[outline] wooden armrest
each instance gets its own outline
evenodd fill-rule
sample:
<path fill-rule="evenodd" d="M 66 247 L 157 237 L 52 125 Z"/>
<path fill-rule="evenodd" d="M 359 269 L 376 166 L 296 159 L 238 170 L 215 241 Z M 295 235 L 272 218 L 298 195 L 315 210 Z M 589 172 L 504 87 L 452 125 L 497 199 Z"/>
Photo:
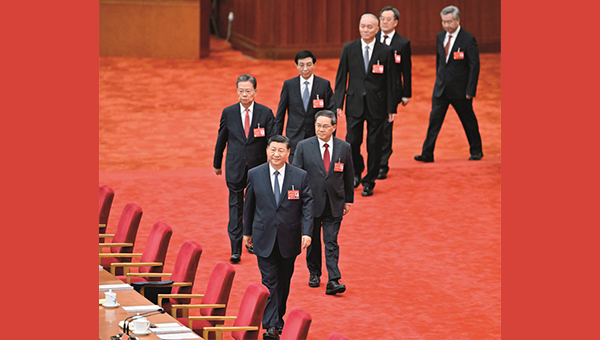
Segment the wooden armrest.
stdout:
<path fill-rule="evenodd" d="M 158 297 L 157 304 L 162 307 L 162 301 L 163 299 L 176 298 L 203 298 L 205 294 L 158 294 L 157 297 Z"/>
<path fill-rule="evenodd" d="M 119 267 L 123 267 L 124 269 L 124 273 L 125 275 L 129 275 L 129 269 L 132 267 L 145 267 L 162 266 L 163 264 L 159 262 L 149 262 L 127 263 L 120 263 L 116 262 L 118 263 L 111 263 L 111 274 L 116 275 L 116 268 Z"/>
<path fill-rule="evenodd" d="M 112 234 L 99 234 L 99 238 L 112 238 L 116 235 Z"/>
<path fill-rule="evenodd" d="M 99 228 L 103 228 L 107 226 L 106 224 L 99 224 Z"/>
<path fill-rule="evenodd" d="M 216 338 L 221 340 L 222 336 L 222 332 L 245 331 L 249 331 L 258 330 L 258 327 L 254 326 L 233 326 L 229 327 L 225 326 L 219 326 L 215 327 L 205 327 L 203 330 L 203 337 L 204 339 L 208 339 L 209 332 L 212 331 L 216 332 Z M 190 330 L 192 326 L 192 323 L 190 320 Z"/>
<path fill-rule="evenodd" d="M 170 277 L 171 275 L 171 273 L 129 273 L 129 276 L 134 277 Z"/>
<path fill-rule="evenodd" d="M 125 258 L 129 257 L 133 258 L 134 257 L 140 257 L 143 255 L 140 253 L 101 253 L 99 255 L 102 259 L 102 257 L 106 257 Z"/>
<path fill-rule="evenodd" d="M 177 304 L 175 305 L 171 305 L 171 313 L 173 318 L 177 318 L 177 310 L 180 309 L 183 311 L 183 316 L 187 318 L 189 315 L 189 309 L 197 309 L 220 308 L 226 308 L 226 304 L 191 304 L 187 305 L 181 304 Z M 212 321 L 222 320 L 221 317 L 215 317 L 207 316 L 207 318 L 219 318 L 217 319 L 201 319 L 204 320 L 214 320 Z"/>
<path fill-rule="evenodd" d="M 99 247 L 101 248 L 106 247 L 132 247 L 134 246 L 133 243 L 99 243 Z"/>

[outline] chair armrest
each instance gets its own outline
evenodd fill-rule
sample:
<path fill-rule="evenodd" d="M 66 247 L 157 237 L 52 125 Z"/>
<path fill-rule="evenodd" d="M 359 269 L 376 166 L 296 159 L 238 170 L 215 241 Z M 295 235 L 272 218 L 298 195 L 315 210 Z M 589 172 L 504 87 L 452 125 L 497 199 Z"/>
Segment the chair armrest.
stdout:
<path fill-rule="evenodd" d="M 229 327 L 225 326 L 219 326 L 215 327 L 205 327 L 203 330 L 203 338 L 205 339 L 209 339 L 208 335 L 210 331 L 212 331 L 216 332 L 216 336 L 217 340 L 222 338 L 222 333 L 224 332 L 243 331 L 249 331 L 258 330 L 258 327 L 254 326 L 233 326 Z M 190 320 L 190 330 L 192 325 Z"/>
<path fill-rule="evenodd" d="M 158 294 L 157 297 L 157 305 L 161 306 L 162 308 L 162 301 L 163 299 L 174 298 L 203 298 L 205 294 Z"/>
<path fill-rule="evenodd" d="M 140 257 L 143 255 L 140 253 L 100 253 L 99 256 L 99 257 L 103 258 L 104 257 L 126 258 L 129 257 L 131 258 L 136 257 Z"/>
<path fill-rule="evenodd" d="M 124 274 L 126 275 L 130 274 L 129 272 L 129 268 L 134 267 L 145 267 L 162 266 L 163 264 L 164 263 L 156 262 L 149 262 L 127 263 L 122 263 L 114 262 L 116 263 L 111 263 L 111 274 L 115 275 L 116 269 L 118 267 L 123 267 L 124 269 Z"/>
<path fill-rule="evenodd" d="M 191 304 L 187 305 L 183 304 L 174 304 L 176 305 L 171 305 L 171 313 L 174 318 L 177 318 L 177 310 L 181 308 L 184 312 L 184 317 L 188 317 L 190 308 L 191 309 L 197 309 L 220 308 L 226 308 L 226 304 Z M 211 319 L 214 321 L 218 320 L 222 320 L 221 317 L 217 316 L 215 317 L 220 319 Z M 210 319 L 202 319 L 205 320 L 212 320 Z M 213 318 L 210 316 L 208 316 L 208 318 Z"/>
<path fill-rule="evenodd" d="M 104 228 L 108 225 L 105 224 L 99 224 L 99 228 Z"/>
<path fill-rule="evenodd" d="M 116 235 L 112 234 L 99 234 L 99 238 L 112 238 Z"/>
<path fill-rule="evenodd" d="M 133 243 L 99 243 L 99 245 L 100 249 L 104 247 L 132 247 L 134 246 Z"/>

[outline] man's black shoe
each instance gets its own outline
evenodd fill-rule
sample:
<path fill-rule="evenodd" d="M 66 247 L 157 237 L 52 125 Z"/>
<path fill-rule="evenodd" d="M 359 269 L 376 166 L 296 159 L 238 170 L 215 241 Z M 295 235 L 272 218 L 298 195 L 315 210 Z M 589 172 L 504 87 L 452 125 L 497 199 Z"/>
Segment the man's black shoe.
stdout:
<path fill-rule="evenodd" d="M 372 196 L 373 194 L 373 187 L 371 185 L 367 184 L 366 183 L 363 187 L 362 196 Z"/>
<path fill-rule="evenodd" d="M 240 262 L 241 258 L 242 257 L 238 254 L 233 254 L 230 259 L 230 262 L 235 263 L 233 264 Z"/>
<path fill-rule="evenodd" d="M 387 172 L 384 168 L 380 169 L 378 174 L 377 179 L 386 179 L 387 177 Z"/>
<path fill-rule="evenodd" d="M 480 159 L 484 156 L 483 155 L 481 152 L 480 154 L 472 155 L 471 156 L 469 159 L 470 160 L 482 160 Z"/>
<path fill-rule="evenodd" d="M 415 160 L 427 163 L 430 162 L 434 162 L 433 158 L 429 158 L 425 156 L 421 155 L 417 155 L 413 157 Z"/>
<path fill-rule="evenodd" d="M 354 178 L 354 188 L 357 188 L 360 184 L 360 177 L 356 176 Z"/>
<path fill-rule="evenodd" d="M 272 326 L 273 327 L 269 327 L 267 331 L 263 334 L 263 339 L 276 339 L 276 340 L 280 339 L 279 334 L 279 333 L 276 327 Z"/>
<path fill-rule="evenodd" d="M 329 295 L 334 295 L 338 293 L 342 293 L 346 291 L 346 286 L 342 284 L 341 284 L 336 280 L 332 280 L 334 281 L 330 281 L 327 283 L 326 294 Z"/>
<path fill-rule="evenodd" d="M 254 254 L 254 250 L 252 245 L 251 247 L 246 246 L 247 249 L 250 254 Z"/>
<path fill-rule="evenodd" d="M 319 287 L 320 285 L 320 279 L 317 275 L 311 274 L 310 275 L 309 281 L 308 283 L 309 287 Z"/>

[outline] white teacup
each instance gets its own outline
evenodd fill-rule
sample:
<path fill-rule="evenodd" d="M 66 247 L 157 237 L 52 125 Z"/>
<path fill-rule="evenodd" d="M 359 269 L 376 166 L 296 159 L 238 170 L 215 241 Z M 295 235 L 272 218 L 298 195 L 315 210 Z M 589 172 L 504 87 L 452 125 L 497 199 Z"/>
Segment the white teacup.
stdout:
<path fill-rule="evenodd" d="M 144 317 L 138 317 L 133 320 L 133 325 L 132 329 L 134 333 L 138 333 L 140 334 L 147 333 L 149 332 L 150 322 Z"/>
<path fill-rule="evenodd" d="M 117 304 L 117 300 L 116 293 L 111 290 L 107 291 L 109 292 L 105 292 L 105 303 L 106 305 L 113 306 Z"/>

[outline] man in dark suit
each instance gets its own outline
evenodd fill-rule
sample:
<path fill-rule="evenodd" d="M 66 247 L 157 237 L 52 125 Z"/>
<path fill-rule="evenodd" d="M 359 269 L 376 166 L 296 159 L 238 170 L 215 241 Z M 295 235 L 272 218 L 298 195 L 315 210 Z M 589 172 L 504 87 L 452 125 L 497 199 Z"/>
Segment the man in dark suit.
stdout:
<path fill-rule="evenodd" d="M 276 135 L 269 139 L 267 150 L 269 162 L 249 170 L 246 191 L 244 217 L 244 239 L 246 246 L 254 248 L 263 284 L 268 288 L 270 293 L 263 316 L 262 326 L 266 331 L 263 335 L 263 339 L 279 339 L 279 333 L 284 325 L 283 317 L 286 311 L 286 305 L 296 257 L 300 254 L 301 250 L 310 246 L 313 226 L 313 200 L 307 172 L 292 165 L 286 163 L 290 152 L 290 142 L 288 137 Z"/>
<path fill-rule="evenodd" d="M 448 108 L 451 104 L 457 113 L 465 131 L 470 147 L 470 160 L 480 160 L 483 156 L 481 139 L 477 120 L 473 108 L 473 98 L 475 97 L 480 67 L 478 46 L 475 37 L 460 26 L 460 11 L 454 6 L 448 6 L 441 11 L 442 25 L 445 30 L 437 34 L 436 77 L 432 99 L 432 109 L 430 113 L 429 124 L 426 138 L 423 145 L 421 154 L 414 157 L 419 162 L 434 162 L 434 149 L 437 137 L 443 123 Z"/>
<path fill-rule="evenodd" d="M 222 156 L 227 145 L 226 168 L 225 176 L 229 192 L 229 215 L 228 232 L 231 244 L 231 263 L 238 263 L 241 258 L 243 229 L 243 202 L 248 170 L 267 161 L 266 150 L 268 138 L 273 135 L 274 116 L 271 109 L 254 101 L 257 91 L 257 82 L 253 76 L 246 74 L 239 77 L 236 83 L 239 102 L 224 109 L 221 116 L 213 163 L 215 174 L 222 175 Z M 252 248 L 248 248 L 249 252 L 253 252 Z"/>
<path fill-rule="evenodd" d="M 340 118 L 346 96 L 346 113 L 347 128 L 346 141 L 350 143 L 352 147 L 354 170 L 354 188 L 362 182 L 363 186 L 362 196 L 373 196 L 373 190 L 380 166 L 382 151 L 384 121 L 388 119 L 391 123 L 396 115 L 395 71 L 393 50 L 375 39 L 379 26 L 377 17 L 372 14 L 368 13 L 361 17 L 359 28 L 361 38 L 345 44 L 342 50 L 335 83 L 335 99 L 338 116 Z M 360 151 L 363 138 L 364 121 L 367 122 L 367 173 L 361 181 L 361 174 L 365 167 L 364 161 Z"/>
<path fill-rule="evenodd" d="M 316 113 L 315 120 L 315 126 L 316 136 L 304 140 L 298 143 L 294 165 L 308 171 L 310 185 L 314 200 L 314 219 L 311 246 L 307 248 L 306 260 L 310 275 L 309 282 L 309 287 L 319 287 L 322 266 L 320 232 L 322 226 L 325 249 L 326 266 L 329 280 L 326 287 L 326 294 L 333 295 L 346 291 L 345 285 L 339 283 L 341 275 L 338 265 L 339 255 L 338 235 L 343 216 L 349 212 L 354 199 L 354 190 L 353 183 L 354 175 L 351 148 L 350 144 L 333 136 L 337 123 L 336 114 L 328 110 L 323 110 Z"/>
<path fill-rule="evenodd" d="M 291 151 L 289 159 L 289 163 L 293 163 L 293 157 L 295 153 L 295 149 L 298 142 L 304 139 L 315 135 L 314 126 L 314 116 L 316 112 L 323 109 L 334 110 L 335 106 L 332 89 L 329 81 L 314 74 L 316 58 L 312 52 L 304 50 L 299 52 L 295 58 L 296 66 L 301 76 L 289 79 L 284 82 L 281 93 L 278 107 L 276 112 L 275 125 L 275 133 L 283 135 L 283 130 L 286 111 L 288 112 L 287 124 L 285 134 L 291 141 Z"/>
<path fill-rule="evenodd" d="M 410 41 L 404 37 L 397 33 L 395 29 L 398 23 L 400 14 L 396 8 L 386 6 L 380 12 L 380 30 L 376 35 L 376 40 L 393 48 L 396 70 L 396 100 L 397 104 L 407 105 L 412 94 L 412 69 Z M 383 143 L 381 165 L 377 179 L 385 179 L 389 170 L 389 159 L 392 153 L 393 129 L 393 122 L 385 121 L 383 129 Z"/>

